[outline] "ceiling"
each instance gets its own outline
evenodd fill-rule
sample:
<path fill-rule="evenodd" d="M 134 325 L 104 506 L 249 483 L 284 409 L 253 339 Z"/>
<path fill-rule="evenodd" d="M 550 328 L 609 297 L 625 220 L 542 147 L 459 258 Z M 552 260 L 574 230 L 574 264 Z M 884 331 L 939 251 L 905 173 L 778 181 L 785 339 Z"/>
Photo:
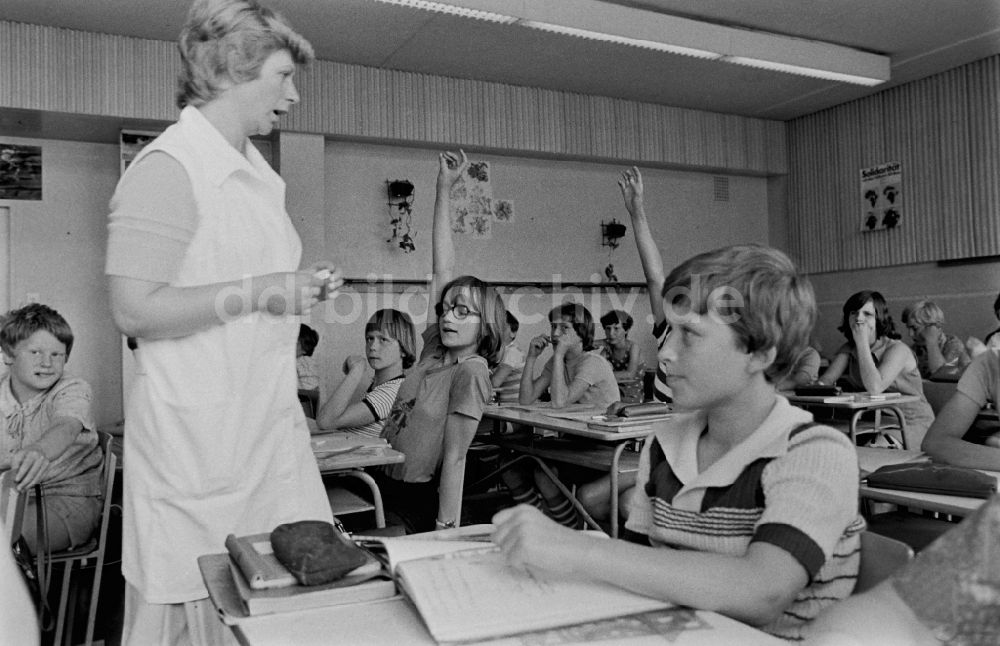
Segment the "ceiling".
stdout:
<path fill-rule="evenodd" d="M 605 96 L 761 118 L 788 120 L 1000 52 L 1000 0 L 605 0 L 610 3 L 724 24 L 825 41 L 891 56 L 892 81 L 868 88 L 581 39 L 510 25 L 501 25 L 365 0 L 263 0 L 283 13 L 298 31 L 313 43 L 319 58 L 337 62 Z M 189 4 L 188 0 L 0 0 L 0 19 L 170 41 L 176 40 Z M 558 3 L 567 0 L 528 0 Z"/>

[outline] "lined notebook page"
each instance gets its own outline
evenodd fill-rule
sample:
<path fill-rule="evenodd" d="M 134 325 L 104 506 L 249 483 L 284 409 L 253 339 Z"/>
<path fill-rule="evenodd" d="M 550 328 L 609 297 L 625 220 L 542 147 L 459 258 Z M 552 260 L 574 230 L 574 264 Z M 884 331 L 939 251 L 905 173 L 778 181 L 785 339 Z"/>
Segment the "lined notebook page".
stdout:
<path fill-rule="evenodd" d="M 670 607 L 667 603 L 639 595 L 607 584 L 562 578 L 546 574 L 527 574 L 507 566 L 497 547 L 467 551 L 401 563 L 397 568 L 398 580 L 417 608 L 433 637 L 443 642 L 483 639 L 573 624 Z"/>

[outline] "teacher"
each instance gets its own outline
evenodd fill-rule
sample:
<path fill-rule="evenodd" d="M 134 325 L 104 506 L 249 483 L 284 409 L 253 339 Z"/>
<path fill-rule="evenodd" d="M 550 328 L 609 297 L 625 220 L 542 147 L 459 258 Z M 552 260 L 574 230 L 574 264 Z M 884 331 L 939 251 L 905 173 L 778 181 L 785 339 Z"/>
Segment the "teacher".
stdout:
<path fill-rule="evenodd" d="M 199 634 L 217 644 L 221 625 L 210 613 L 196 558 L 222 549 L 226 536 L 268 532 L 280 523 L 305 519 L 333 520 L 310 447 L 309 435 L 296 390 L 295 350 L 301 315 L 343 283 L 332 263 L 320 263 L 300 272 L 301 243 L 284 208 L 285 185 L 248 139 L 253 135 L 268 135 L 299 97 L 293 79 L 297 66 L 313 60 L 312 47 L 279 16 L 252 0 L 195 0 L 180 37 L 181 70 L 177 103 L 182 110 L 178 121 L 140 152 L 120 181 L 111 205 L 107 261 L 113 317 L 122 334 L 137 338 L 135 385 L 125 414 L 123 554 L 122 569 L 126 582 L 124 644 L 186 643 Z"/>

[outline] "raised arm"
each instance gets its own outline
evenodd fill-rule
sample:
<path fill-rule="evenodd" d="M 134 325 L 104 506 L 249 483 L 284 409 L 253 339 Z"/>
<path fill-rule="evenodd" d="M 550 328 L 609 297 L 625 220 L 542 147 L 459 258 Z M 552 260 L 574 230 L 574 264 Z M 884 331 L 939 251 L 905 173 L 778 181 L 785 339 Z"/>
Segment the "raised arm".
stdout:
<path fill-rule="evenodd" d="M 644 188 L 641 174 L 637 167 L 633 166 L 622 173 L 618 182 L 626 207 L 631 219 L 633 231 L 646 281 L 651 310 L 656 326 L 665 319 L 660 293 L 665 279 L 661 256 L 650 231 L 644 207 Z"/>
<path fill-rule="evenodd" d="M 275 315 L 307 313 L 317 303 L 333 296 L 343 282 L 340 272 L 330 263 L 322 262 L 296 272 L 280 272 L 233 281 L 190 287 L 177 287 L 167 284 L 119 276 L 109 276 L 112 313 L 117 327 L 126 336 L 151 339 L 184 337 L 198 331 L 233 320 L 250 312 L 265 311 Z"/>
<path fill-rule="evenodd" d="M 439 166 L 437 178 L 432 229 L 432 276 L 429 295 L 428 327 L 436 322 L 437 318 L 432 306 L 439 301 L 443 287 L 453 278 L 455 257 L 450 218 L 450 193 L 451 189 L 468 167 L 468 160 L 464 151 L 459 150 L 457 154 L 449 151 L 439 154 Z"/>

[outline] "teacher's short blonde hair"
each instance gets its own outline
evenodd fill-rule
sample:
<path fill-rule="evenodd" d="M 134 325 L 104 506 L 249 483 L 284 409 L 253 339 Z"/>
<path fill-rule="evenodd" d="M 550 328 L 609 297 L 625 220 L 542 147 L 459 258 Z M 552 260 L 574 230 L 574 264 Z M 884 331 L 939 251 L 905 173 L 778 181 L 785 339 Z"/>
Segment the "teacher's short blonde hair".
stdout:
<path fill-rule="evenodd" d="M 191 7 L 178 44 L 182 64 L 176 100 L 178 107 L 203 105 L 216 98 L 227 84 L 247 82 L 256 79 L 265 60 L 276 51 L 287 50 L 297 64 L 304 65 L 315 59 L 311 44 L 292 29 L 289 23 L 279 14 L 253 0 L 195 0 Z"/>

